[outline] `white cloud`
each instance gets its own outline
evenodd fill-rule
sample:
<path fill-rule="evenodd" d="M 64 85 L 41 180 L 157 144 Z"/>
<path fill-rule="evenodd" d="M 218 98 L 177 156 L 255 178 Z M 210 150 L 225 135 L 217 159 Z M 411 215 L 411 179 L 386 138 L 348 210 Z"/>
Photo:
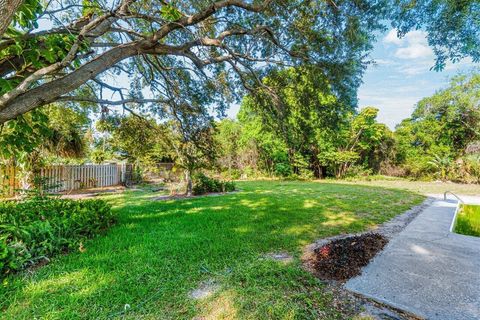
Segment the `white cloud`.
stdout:
<path fill-rule="evenodd" d="M 359 96 L 359 103 L 360 109 L 367 106 L 373 106 L 379 108 L 378 121 L 385 124 L 392 129 L 403 119 L 410 117 L 415 107 L 416 103 L 420 100 L 421 96 L 397 93 L 386 96 L 369 92 L 360 91 Z"/>
<path fill-rule="evenodd" d="M 402 59 L 420 59 L 431 58 L 434 54 L 432 50 L 428 45 L 426 37 L 426 33 L 423 31 L 417 30 L 407 33 L 404 37 L 400 38 L 397 37 L 397 30 L 393 29 L 388 32 L 388 34 L 384 37 L 383 42 L 389 44 L 393 44 L 400 47 L 395 52 L 395 57 Z"/>
<path fill-rule="evenodd" d="M 462 71 L 468 70 L 473 68 L 476 67 L 480 66 L 480 64 L 475 64 L 471 58 L 467 57 L 458 62 L 454 63 L 448 60 L 444 70 L 447 71 L 454 71 L 456 72 L 461 70 Z"/>
<path fill-rule="evenodd" d="M 431 57 L 433 54 L 432 50 L 429 47 L 422 44 L 413 44 L 403 48 L 400 48 L 396 51 L 395 56 L 402 59 L 411 59 L 424 58 Z"/>
<path fill-rule="evenodd" d="M 383 42 L 388 43 L 392 43 L 398 45 L 402 45 L 404 39 L 398 38 L 397 35 L 397 30 L 395 29 L 391 29 L 385 37 L 384 36 Z"/>

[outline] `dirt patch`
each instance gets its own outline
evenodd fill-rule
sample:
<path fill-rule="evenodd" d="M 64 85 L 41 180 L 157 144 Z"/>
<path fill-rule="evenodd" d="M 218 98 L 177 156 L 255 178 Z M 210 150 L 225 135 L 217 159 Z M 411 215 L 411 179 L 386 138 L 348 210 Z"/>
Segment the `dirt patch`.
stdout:
<path fill-rule="evenodd" d="M 316 260 L 316 250 L 330 243 L 343 239 L 355 236 L 360 236 L 374 232 L 375 233 L 380 234 L 388 239 L 391 239 L 399 233 L 421 212 L 433 202 L 434 198 L 427 198 L 423 203 L 414 207 L 386 222 L 378 226 L 372 227 L 369 231 L 355 234 L 343 234 L 325 238 L 319 239 L 305 247 L 301 258 L 305 269 L 313 273 L 316 273 L 314 264 Z"/>
<path fill-rule="evenodd" d="M 269 253 L 263 256 L 265 257 L 263 258 L 270 259 L 283 263 L 287 264 L 293 261 L 293 257 L 289 254 L 285 252 L 275 252 L 273 253 Z"/>
<path fill-rule="evenodd" d="M 410 313 L 380 303 L 362 296 L 343 289 L 341 285 L 338 282 L 326 284 L 326 291 L 330 293 L 333 298 L 332 303 L 336 309 L 343 314 L 345 319 L 364 320 L 424 320 L 424 319 Z"/>
<path fill-rule="evenodd" d="M 335 240 L 314 250 L 314 260 L 313 265 L 315 273 L 320 279 L 331 280 L 344 281 L 361 273 L 361 268 L 367 265 L 372 258 L 387 244 L 388 240 L 382 235 L 375 233 L 369 233 L 357 236 L 353 236 Z"/>
<path fill-rule="evenodd" d="M 104 187 L 76 190 L 70 193 L 66 192 L 64 193 L 60 193 L 59 196 L 63 199 L 70 199 L 75 200 L 86 199 L 96 197 L 103 194 L 111 194 L 124 192 L 127 189 L 123 186 L 113 186 L 109 187 Z"/>
<path fill-rule="evenodd" d="M 219 286 L 213 279 L 209 279 L 209 280 L 202 282 L 199 286 L 199 287 L 193 290 L 189 293 L 189 297 L 195 300 L 198 300 L 206 298 L 211 296 L 216 292 L 218 291 L 219 287 Z"/>

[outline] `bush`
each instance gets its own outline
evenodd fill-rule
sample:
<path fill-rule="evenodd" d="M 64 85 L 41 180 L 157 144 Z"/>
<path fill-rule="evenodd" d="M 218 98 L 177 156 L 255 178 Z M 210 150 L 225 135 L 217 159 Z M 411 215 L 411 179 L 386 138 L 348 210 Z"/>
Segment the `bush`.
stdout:
<path fill-rule="evenodd" d="M 208 177 L 202 173 L 200 173 L 194 176 L 193 183 L 194 183 L 193 188 L 193 194 L 198 195 L 204 194 L 212 192 L 230 192 L 235 190 L 235 184 L 232 182 L 222 181 Z"/>
<path fill-rule="evenodd" d="M 289 163 L 276 163 L 274 168 L 274 172 L 276 176 L 283 177 L 287 177 L 291 175 L 292 173 L 292 169 Z"/>
<path fill-rule="evenodd" d="M 36 197 L 19 202 L 12 201 L 0 202 L 0 278 L 45 260 L 57 253 L 79 248 L 84 240 L 102 232 L 115 221 L 111 211 L 111 206 L 102 200 L 86 200 L 78 201 L 52 198 Z"/>

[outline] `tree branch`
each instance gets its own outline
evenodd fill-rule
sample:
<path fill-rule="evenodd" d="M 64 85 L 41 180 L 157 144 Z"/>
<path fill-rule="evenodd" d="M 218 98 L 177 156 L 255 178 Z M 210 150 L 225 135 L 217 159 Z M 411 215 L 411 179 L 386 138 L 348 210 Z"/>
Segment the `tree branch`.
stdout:
<path fill-rule="evenodd" d="M 67 96 L 62 96 L 54 100 L 57 101 L 82 102 L 98 104 L 103 105 L 111 105 L 115 106 L 120 105 L 131 104 L 129 103 L 140 104 L 154 103 L 163 104 L 171 101 L 167 99 L 149 99 L 129 98 L 121 100 L 114 101 L 102 99 L 93 98 L 89 97 Z"/>

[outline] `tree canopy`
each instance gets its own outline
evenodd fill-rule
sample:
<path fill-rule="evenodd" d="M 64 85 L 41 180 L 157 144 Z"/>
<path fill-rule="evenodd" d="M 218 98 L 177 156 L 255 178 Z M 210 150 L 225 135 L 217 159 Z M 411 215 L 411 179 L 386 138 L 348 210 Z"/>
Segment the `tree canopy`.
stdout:
<path fill-rule="evenodd" d="M 402 1 L 343 0 L 335 1 L 313 0 L 257 0 L 147 1 L 121 0 L 113 1 L 91 0 L 74 3 L 66 1 L 44 2 L 28 0 L 21 4 L 15 1 L 8 2 L 10 13 L 2 9 L 2 22 L 12 21 L 0 39 L 0 123 L 13 119 L 31 110 L 57 101 L 94 103 L 107 106 L 116 105 L 130 109 L 141 103 L 148 111 L 161 116 L 167 108 L 188 108 L 192 110 L 211 108 L 220 113 L 245 90 L 252 92 L 271 68 L 297 65 L 306 62 L 317 65 L 329 79 L 333 91 L 349 98 L 353 106 L 356 102 L 355 91 L 360 82 L 361 72 L 366 62 L 366 56 L 375 38 L 375 31 L 383 29 L 385 21 L 390 20 L 402 35 L 412 29 L 423 28 L 428 32 L 428 39 L 437 54 L 437 67 L 442 68 L 448 59 L 455 61 L 467 56 L 479 59 L 479 43 L 478 26 L 479 5 L 477 1 Z M 129 83 L 120 85 L 112 79 L 125 76 Z"/>
<path fill-rule="evenodd" d="M 397 152 L 398 161 L 406 166 L 406 169 L 414 175 L 420 176 L 437 170 L 439 166 L 451 166 L 455 159 L 459 159 L 467 153 L 468 146 L 480 140 L 480 75 L 476 73 L 458 75 L 452 79 L 449 87 L 438 91 L 433 95 L 419 101 L 411 117 L 405 120 L 396 128 Z"/>
<path fill-rule="evenodd" d="M 228 120 L 222 121 L 218 127 L 218 140 L 221 145 L 221 164 L 230 170 L 252 166 L 257 170 L 280 176 L 322 177 L 331 176 L 344 177 L 354 164 L 364 169 L 373 167 L 376 171 L 383 159 L 378 150 L 391 139 L 391 132 L 382 124 L 375 122 L 378 110 L 372 107 L 365 108 L 358 112 L 349 104 L 348 99 L 337 98 L 326 76 L 316 66 L 303 66 L 273 72 L 263 79 L 268 90 L 275 90 L 275 95 L 266 94 L 262 90 L 254 95 L 247 95 L 242 102 L 238 125 Z"/>
<path fill-rule="evenodd" d="M 239 0 L 209 1 L 178 1 L 170 3 L 163 1 L 141 1 L 123 0 L 119 2 L 87 1 L 77 4 L 50 2 L 46 7 L 35 1 L 34 6 L 20 15 L 24 20 L 16 19 L 0 40 L 0 73 L 2 77 L 0 96 L 0 123 L 14 118 L 38 107 L 57 101 L 80 101 L 110 105 L 127 105 L 135 102 L 149 104 L 149 110 L 161 115 L 165 108 L 187 105 L 192 109 L 213 106 L 221 113 L 227 104 L 236 98 L 240 87 L 252 91 L 264 72 L 274 65 L 288 65 L 310 60 L 322 66 L 333 78 L 342 79 L 338 84 L 348 88 L 353 83 L 358 83 L 358 73 L 351 71 L 361 68 L 364 54 L 370 47 L 374 30 L 381 28 L 377 18 L 382 15 L 383 7 L 375 1 L 341 1 L 333 2 L 298 0 L 243 1 Z M 109 80 L 120 75 L 128 76 L 129 88 L 118 87 Z M 43 30 L 39 25 L 47 17 L 53 26 Z M 114 94 L 115 99 L 106 98 L 106 94 Z M 150 92 L 146 98 L 145 87 Z"/>

